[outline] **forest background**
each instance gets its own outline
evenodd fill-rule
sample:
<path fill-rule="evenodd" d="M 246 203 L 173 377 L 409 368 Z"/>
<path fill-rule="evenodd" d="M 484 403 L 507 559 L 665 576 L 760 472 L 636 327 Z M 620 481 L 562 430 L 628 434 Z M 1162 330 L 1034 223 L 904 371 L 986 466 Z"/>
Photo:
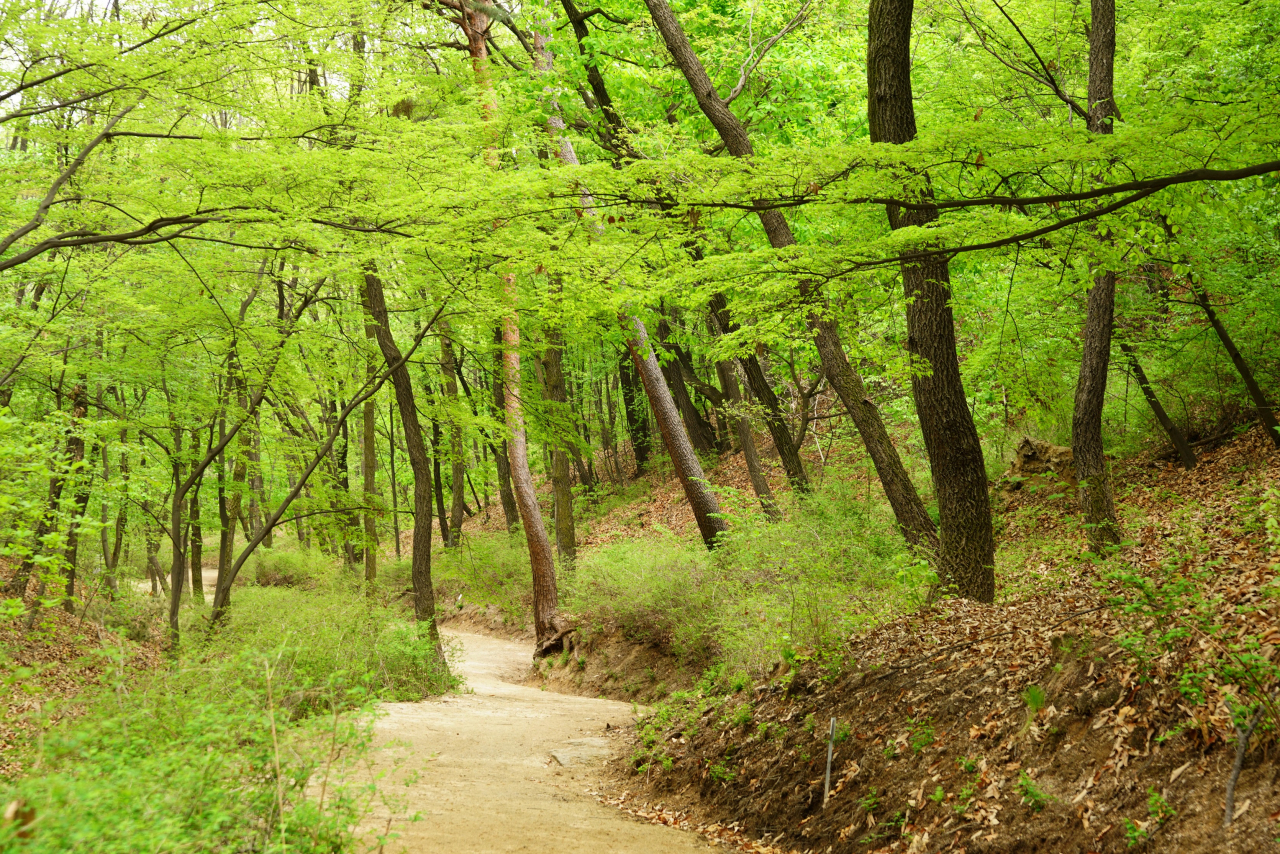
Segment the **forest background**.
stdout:
<path fill-rule="evenodd" d="M 516 6 L 447 0 L 420 4 L 318 3 L 6 4 L 2 19 L 0 299 L 0 542 L 10 563 L 4 617 L 31 632 L 56 609 L 129 625 L 139 583 L 167 602 L 167 649 L 193 667 L 232 667 L 243 645 L 270 651 L 275 620 L 350 619 L 376 667 L 334 683 L 339 646 L 307 665 L 290 646 L 298 692 L 325 690 L 334 715 L 388 692 L 419 696 L 447 685 L 435 607 L 468 585 L 532 618 L 541 654 L 559 652 L 577 616 L 659 620 L 681 654 L 749 670 L 835 646 L 850 632 L 947 594 L 988 603 L 1036 588 L 1017 550 L 1000 550 L 988 492 L 1025 434 L 1073 449 L 1072 524 L 1099 560 L 1125 545 L 1125 507 L 1117 508 L 1108 459 L 1168 449 L 1181 466 L 1253 422 L 1280 447 L 1267 390 L 1277 388 L 1280 115 L 1276 72 L 1280 4 L 1074 2 L 677 3 Z M 635 496 L 637 474 L 678 480 L 710 557 L 669 536 L 578 553 L 581 526 Z M 324 595 L 290 603 L 237 584 L 252 574 L 262 587 L 310 578 Z M 271 667 L 226 678 L 273 709 Z M 717 465 L 740 454 L 748 476 L 738 489 L 713 485 Z M 271 790 L 249 808 L 284 816 L 278 766 Z M 706 619 L 682 620 L 689 591 L 705 596 Z M 465 519 L 497 518 L 498 533 L 463 535 Z M 201 639 L 222 625 L 225 655 L 210 656 Z"/>

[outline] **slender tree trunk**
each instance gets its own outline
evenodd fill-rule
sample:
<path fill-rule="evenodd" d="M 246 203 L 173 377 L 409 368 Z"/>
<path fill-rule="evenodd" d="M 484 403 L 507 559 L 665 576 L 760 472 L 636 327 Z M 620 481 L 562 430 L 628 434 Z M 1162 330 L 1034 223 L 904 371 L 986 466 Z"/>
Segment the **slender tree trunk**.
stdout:
<path fill-rule="evenodd" d="M 551 476 L 554 505 L 554 516 L 557 551 L 564 566 L 571 566 L 576 557 L 576 536 L 573 513 L 573 502 L 569 456 L 563 445 L 557 445 L 552 452 Z M 544 374 L 548 401 L 559 410 L 559 414 L 567 413 L 568 405 L 563 366 L 563 342 L 555 330 L 547 332 L 547 347 L 544 359 Z"/>
<path fill-rule="evenodd" d="M 202 570 L 203 556 L 203 529 L 201 523 L 200 491 L 202 480 L 196 482 L 190 493 L 189 509 L 188 513 L 190 530 L 189 545 L 189 563 L 191 579 L 193 601 L 203 605 L 205 601 Z"/>
<path fill-rule="evenodd" d="M 461 540 L 461 529 L 465 514 L 466 465 L 462 431 L 455 411 L 449 416 L 450 434 L 451 483 L 451 503 L 449 519 L 449 545 L 458 546 Z M 451 407 L 456 407 L 458 402 L 457 365 L 446 325 L 441 336 L 442 364 L 446 404 Z"/>
<path fill-rule="evenodd" d="M 1113 331 L 1116 275 L 1108 269 L 1097 274 L 1088 295 L 1086 320 L 1083 332 L 1083 348 L 1073 409 L 1072 445 L 1079 486 L 1080 501 L 1091 551 L 1098 552 L 1120 542 L 1121 536 L 1102 439 L 1102 421 Z M 1115 0 L 1091 0 L 1088 129 L 1095 134 L 1111 134 L 1114 114 L 1113 83 L 1115 40 Z"/>
<path fill-rule="evenodd" d="M 1171 420 L 1158 398 L 1137 358 L 1136 349 L 1129 343 L 1122 341 L 1119 348 L 1126 356 L 1132 371 L 1149 406 L 1174 446 L 1185 468 L 1189 470 L 1195 467 L 1197 460 L 1194 452 L 1180 428 Z"/>
<path fill-rule="evenodd" d="M 558 595 L 554 562 L 528 463 L 527 443 L 520 390 L 520 335 L 516 311 L 517 297 L 514 275 L 506 277 L 506 300 L 509 313 L 502 321 L 503 343 L 503 376 L 507 425 L 511 435 L 510 448 L 511 474 L 515 496 L 527 542 L 532 568 L 535 630 L 539 656 L 551 653 L 562 643 L 565 627 L 558 610 Z"/>
<path fill-rule="evenodd" d="M 636 467 L 635 476 L 642 474 L 646 468 L 650 457 L 650 433 L 643 389 L 629 351 L 621 353 L 619 368 L 620 383 L 625 420 Z"/>
<path fill-rule="evenodd" d="M 75 586 L 77 573 L 79 532 L 90 498 L 90 473 L 86 464 L 86 452 L 84 440 L 78 429 L 88 411 L 88 400 L 84 384 L 80 382 L 71 392 L 71 407 L 72 427 L 67 442 L 69 475 L 76 483 L 71 516 L 67 527 L 65 594 L 62 606 L 67 613 L 75 613 Z"/>
<path fill-rule="evenodd" d="M 398 561 L 401 557 L 400 532 L 398 504 L 398 483 L 395 462 L 396 441 L 395 436 L 395 401 L 390 401 L 388 405 L 389 459 L 389 471 L 391 483 L 393 530 L 395 542 L 395 553 Z"/>
<path fill-rule="evenodd" d="M 736 433 L 748 471 L 750 482 L 769 521 L 780 521 L 782 517 L 760 462 L 749 415 L 742 411 L 743 401 L 732 364 L 728 362 L 717 362 L 716 367 L 719 380 L 727 399 L 724 415 Z"/>
<path fill-rule="evenodd" d="M 840 340 L 834 321 L 814 317 L 811 324 L 827 380 L 840 398 L 857 429 L 895 515 L 896 522 L 905 539 L 914 547 L 936 555 L 939 548 L 937 530 L 907 472 L 877 408 L 867 394 L 861 375 L 851 367 Z"/>
<path fill-rule="evenodd" d="M 519 513 L 511 483 L 511 474 L 508 442 L 504 439 L 494 443 L 493 451 L 498 480 L 499 494 L 508 533 L 514 532 L 519 521 Z M 502 355 L 502 331 L 500 326 L 494 329 L 495 337 L 495 344 L 499 345 L 495 350 L 495 368 L 492 385 L 492 405 L 495 418 L 505 411 L 505 404 Z"/>
<path fill-rule="evenodd" d="M 989 603 L 994 597 L 994 543 L 986 473 L 981 446 L 968 406 L 959 369 L 947 260 L 936 257 L 902 264 L 903 289 L 907 300 L 908 350 L 913 358 L 913 394 L 928 454 L 941 520 L 939 574 L 965 597 Z M 910 37 L 913 0 L 872 0 L 868 32 L 868 108 L 871 141 L 903 145 L 917 135 L 910 76 Z M 937 210 L 902 210 L 890 205 L 888 215 L 892 229 L 925 226 L 937 219 Z M 931 198 L 926 182 L 921 198 Z"/>
<path fill-rule="evenodd" d="M 666 447 L 706 545 L 710 549 L 716 547 L 718 535 L 727 531 L 728 527 L 720 512 L 717 499 L 710 489 L 696 454 L 680 420 L 676 406 L 666 385 L 643 323 L 638 317 L 620 318 L 628 333 L 628 343 L 637 372 L 643 383 Z"/>
<path fill-rule="evenodd" d="M 442 433 L 438 419 L 432 416 L 432 456 L 431 460 L 435 485 L 435 496 L 436 506 L 443 547 L 447 548 L 453 546 L 448 525 L 444 495 L 444 487 L 441 468 L 440 457 L 442 450 Z"/>
<path fill-rule="evenodd" d="M 391 376 L 414 480 L 414 518 L 411 575 L 414 593 L 415 619 L 428 625 L 429 635 L 437 649 L 441 649 L 439 634 L 435 619 L 434 594 L 431 576 L 431 533 L 432 517 L 431 506 L 432 488 L 431 469 L 417 412 L 411 377 L 389 328 L 388 315 L 381 279 L 368 268 L 364 276 L 366 309 L 373 319 L 378 345 L 388 366 L 393 368 Z"/>
<path fill-rule="evenodd" d="M 696 451 L 709 455 L 716 455 L 716 439 L 714 430 L 694 405 L 683 377 L 680 365 L 676 362 L 669 362 L 665 364 L 660 363 L 661 371 L 679 411 L 692 445 Z M 665 347 L 669 333 L 669 327 L 664 318 L 660 319 L 657 327 L 658 339 Z"/>
<path fill-rule="evenodd" d="M 1240 375 L 1254 403 L 1254 408 L 1266 432 L 1276 447 L 1280 449 L 1280 425 L 1277 421 L 1274 411 L 1248 365 L 1213 307 L 1207 293 L 1188 278 L 1188 283 L 1197 303 L 1204 312 L 1237 371 Z"/>

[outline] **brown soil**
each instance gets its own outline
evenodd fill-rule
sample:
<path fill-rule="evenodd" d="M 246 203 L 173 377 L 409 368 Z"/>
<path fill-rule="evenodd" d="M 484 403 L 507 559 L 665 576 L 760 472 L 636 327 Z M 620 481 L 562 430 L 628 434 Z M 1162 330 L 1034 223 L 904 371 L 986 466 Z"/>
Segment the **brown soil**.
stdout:
<path fill-rule="evenodd" d="M 684 667 L 667 652 L 658 647 L 628 640 L 617 631 L 594 631 L 588 628 L 580 628 L 567 638 L 565 653 L 544 660 L 535 666 L 526 683 L 560 692 L 650 704 L 666 698 L 673 692 L 689 688 L 696 680 L 697 674 Z"/>
<path fill-rule="evenodd" d="M 1064 553 L 1057 538 L 1074 545 L 1061 497 L 1017 494 L 1003 512 L 1045 511 L 1034 525 L 1042 538 L 1048 525 L 1058 552 L 1031 555 L 1041 570 L 1057 574 L 1055 590 L 989 606 L 949 600 L 851 639 L 843 662 L 808 662 L 799 671 L 728 698 L 706 697 L 675 706 L 665 724 L 648 726 L 661 756 L 626 783 L 639 794 L 621 800 L 666 823 L 684 814 L 739 825 L 768 851 L 1120 852 L 1124 851 L 1247 852 L 1280 850 L 1280 774 L 1274 729 L 1255 739 L 1237 786 L 1235 822 L 1223 830 L 1224 790 L 1236 752 L 1229 707 L 1235 687 L 1210 679 L 1205 703 L 1192 703 L 1177 691 L 1180 675 L 1224 655 L 1221 643 L 1194 634 L 1140 663 L 1116 643 L 1130 632 L 1153 629 L 1154 622 L 1106 605 L 1115 589 L 1094 576 L 1092 566 Z M 1275 595 L 1280 558 L 1246 516 L 1266 491 L 1280 486 L 1280 456 L 1256 429 L 1235 444 L 1205 455 L 1193 472 L 1137 462 L 1122 468 L 1124 501 L 1147 514 L 1126 555 L 1132 565 L 1155 568 L 1177 553 L 1188 568 L 1212 571 L 1201 593 L 1223 623 L 1262 639 L 1261 655 L 1274 657 L 1280 642 L 1280 602 Z M 830 719 L 837 719 L 829 801 L 822 804 Z M 1010 523 L 1006 547 L 1026 529 Z M 1044 693 L 1029 705 L 1032 685 Z"/>

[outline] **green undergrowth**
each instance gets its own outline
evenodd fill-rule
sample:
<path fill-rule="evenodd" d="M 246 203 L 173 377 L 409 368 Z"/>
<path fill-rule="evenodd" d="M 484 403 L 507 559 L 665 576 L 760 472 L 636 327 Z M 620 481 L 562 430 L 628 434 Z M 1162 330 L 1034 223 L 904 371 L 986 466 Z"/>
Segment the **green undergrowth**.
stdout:
<path fill-rule="evenodd" d="M 508 624 L 522 626 L 531 621 L 532 597 L 531 568 L 523 535 L 500 533 L 463 536 L 459 547 L 435 550 L 432 556 L 432 579 L 441 613 L 445 614 L 465 603 L 486 607 L 497 606 Z M 402 576 L 407 587 L 409 575 L 408 561 L 402 561 L 391 567 L 388 576 L 393 578 Z"/>
<path fill-rule="evenodd" d="M 837 480 L 792 509 L 785 521 L 739 520 L 717 549 L 709 553 L 699 542 L 687 542 L 668 536 L 613 543 L 581 554 L 574 570 L 561 578 L 562 602 L 579 618 L 598 627 L 617 626 L 631 639 L 665 647 L 686 665 L 704 667 L 717 661 L 733 672 L 758 672 L 781 659 L 789 661 L 835 655 L 850 633 L 913 608 L 926 596 L 934 574 L 907 550 L 886 507 L 881 503 L 851 498 Z"/>
<path fill-rule="evenodd" d="M 181 655 L 142 675 L 124 665 L 134 648 L 118 630 L 98 652 L 104 676 L 67 700 L 45 704 L 35 722 L 38 735 L 25 749 L 23 776 L 0 783 L 0 803 L 8 804 L 13 819 L 0 823 L 0 852 L 65 852 L 342 852 L 356 850 L 356 826 L 381 795 L 369 777 L 353 774 L 370 746 L 374 705 L 379 700 L 416 700 L 454 685 L 425 630 L 407 620 L 402 608 L 366 595 L 349 574 L 312 556 L 302 560 L 316 570 L 307 587 L 236 587 L 228 622 L 209 638 L 200 628 L 205 622 L 197 610 L 188 611 Z"/>

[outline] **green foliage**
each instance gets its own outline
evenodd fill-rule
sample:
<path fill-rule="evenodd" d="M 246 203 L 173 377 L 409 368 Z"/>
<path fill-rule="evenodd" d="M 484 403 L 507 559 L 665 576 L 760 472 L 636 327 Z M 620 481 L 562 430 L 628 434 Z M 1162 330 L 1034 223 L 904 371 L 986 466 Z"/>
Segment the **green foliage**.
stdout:
<path fill-rule="evenodd" d="M 37 770 L 0 788 L 5 803 L 20 800 L 36 819 L 20 834 L 12 821 L 0 825 L 0 847 L 7 851 L 56 854 L 129 854 L 140 850 L 186 852 L 229 850 L 333 852 L 351 845 L 354 823 L 364 811 L 369 793 L 347 779 L 351 760 L 364 750 L 370 736 L 369 717 L 339 713 L 340 708 L 361 707 L 369 695 L 336 679 L 315 684 L 301 681 L 297 671 L 276 666 L 287 659 L 286 651 L 267 648 L 203 660 L 185 660 L 138 683 L 109 685 L 88 700 L 75 716 L 56 721 L 50 716 L 29 760 Z M 317 714 L 297 717 L 297 697 L 310 691 Z"/>
<path fill-rule="evenodd" d="M 1033 684 L 1026 687 L 1020 694 L 1020 696 L 1026 706 L 1031 717 L 1033 718 L 1047 706 L 1048 701 L 1047 696 L 1043 688 Z"/>
<path fill-rule="evenodd" d="M 498 607 L 508 625 L 521 627 L 532 620 L 532 584 L 529 558 L 522 537 L 504 534 L 465 536 L 457 548 L 438 549 L 434 552 L 432 572 L 437 598 L 443 608 L 453 607 L 460 594 L 464 603 Z M 393 565 L 382 585 L 396 592 L 410 588 L 408 560 Z"/>
<path fill-rule="evenodd" d="M 254 554 L 252 561 L 252 576 L 256 585 L 267 587 L 304 587 L 317 585 L 325 581 L 332 581 L 338 571 L 332 559 L 316 551 L 295 549 L 271 549 L 259 548 Z"/>
<path fill-rule="evenodd" d="M 416 700 L 448 690 L 454 682 L 439 657 L 424 625 L 405 620 L 399 610 L 343 589 L 301 591 L 285 588 L 250 588 L 237 592 L 228 625 L 218 630 L 209 647 L 210 655 L 226 655 L 238 649 L 279 649 L 276 669 L 293 684 L 303 686 L 301 702 L 309 704 L 309 693 L 332 683 L 357 688 L 379 698 L 398 701 Z"/>
<path fill-rule="evenodd" d="M 827 673 L 837 673 L 844 663 L 843 641 L 851 632 L 906 610 L 922 599 L 934 576 L 917 570 L 882 503 L 869 505 L 834 488 L 819 490 L 782 523 L 743 521 L 714 553 L 667 536 L 611 543 L 581 555 L 572 576 L 565 579 L 566 608 L 601 625 L 616 625 L 636 640 L 664 645 L 685 662 L 699 666 L 717 658 L 736 671 L 759 670 L 780 659 L 796 666 L 813 660 Z"/>
<path fill-rule="evenodd" d="M 1021 771 L 1016 785 L 1024 804 L 1029 805 L 1034 812 L 1039 812 L 1054 799 L 1041 789 L 1036 783 L 1026 772 Z"/>

